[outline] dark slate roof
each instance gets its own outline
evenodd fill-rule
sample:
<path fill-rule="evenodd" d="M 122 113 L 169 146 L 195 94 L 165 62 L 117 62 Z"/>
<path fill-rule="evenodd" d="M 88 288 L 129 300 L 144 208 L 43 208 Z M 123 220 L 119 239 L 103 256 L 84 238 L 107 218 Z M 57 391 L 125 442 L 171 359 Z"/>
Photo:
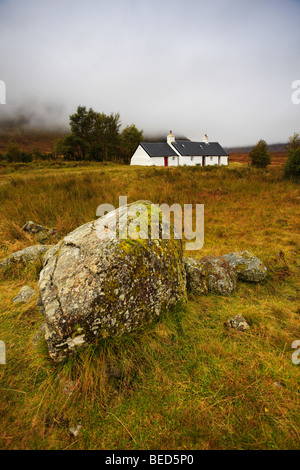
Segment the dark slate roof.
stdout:
<path fill-rule="evenodd" d="M 168 143 L 154 143 L 142 142 L 140 144 L 145 151 L 147 152 L 150 157 L 156 157 L 177 156 L 177 154 L 171 147 Z"/>
<path fill-rule="evenodd" d="M 207 144 L 203 142 L 195 142 L 178 140 L 172 143 L 172 144 L 179 153 L 183 156 L 228 156 L 228 154 L 221 146 L 218 142 L 210 142 Z"/>

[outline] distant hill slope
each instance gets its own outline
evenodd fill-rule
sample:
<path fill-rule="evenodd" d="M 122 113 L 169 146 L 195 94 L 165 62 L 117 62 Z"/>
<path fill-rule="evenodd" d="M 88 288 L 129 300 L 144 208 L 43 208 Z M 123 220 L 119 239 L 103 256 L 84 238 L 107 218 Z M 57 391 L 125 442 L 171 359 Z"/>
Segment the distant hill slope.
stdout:
<path fill-rule="evenodd" d="M 7 147 L 8 143 L 12 141 L 19 145 L 22 151 L 29 152 L 35 149 L 40 151 L 43 153 L 49 153 L 53 152 L 54 143 L 57 139 L 61 137 L 66 134 L 52 132 L 42 131 L 31 131 L 30 133 L 22 132 L 10 134 L 6 134 L 0 133 L 0 153 L 4 153 Z"/>
<path fill-rule="evenodd" d="M 36 149 L 44 153 L 51 153 L 53 150 L 54 142 L 59 138 L 68 133 L 67 129 L 36 129 L 28 126 L 26 122 L 18 122 L 15 120 L 8 120 L 4 121 L 0 121 L 0 153 L 4 153 L 9 142 L 13 142 L 19 145 L 22 150 L 28 152 Z"/>
<path fill-rule="evenodd" d="M 231 148 L 224 147 L 227 152 L 230 153 L 249 153 L 252 149 L 255 146 L 253 145 L 254 146 L 236 147 L 229 147 Z M 276 144 L 268 144 L 268 148 L 270 152 L 286 152 L 286 146 L 289 144 L 287 143 L 280 143 Z"/>

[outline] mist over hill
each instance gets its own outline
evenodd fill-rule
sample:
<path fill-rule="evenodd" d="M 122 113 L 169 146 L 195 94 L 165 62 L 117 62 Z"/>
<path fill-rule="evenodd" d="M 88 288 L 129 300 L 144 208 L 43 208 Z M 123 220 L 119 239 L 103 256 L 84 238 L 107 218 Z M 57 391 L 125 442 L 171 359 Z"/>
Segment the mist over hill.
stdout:
<path fill-rule="evenodd" d="M 37 148 L 45 152 L 52 152 L 55 140 L 69 133 L 70 129 L 69 125 L 58 123 L 54 119 L 52 125 L 47 124 L 42 120 L 38 120 L 34 112 L 26 110 L 20 110 L 18 114 L 0 116 L 0 152 L 4 152 L 7 145 L 10 141 L 17 143 L 25 152 Z M 144 130 L 144 142 L 166 142 L 169 131 L 156 133 L 151 133 Z M 236 153 L 245 154 L 250 152 L 255 144 L 254 142 L 252 146 L 223 147 L 229 153 Z M 268 149 L 272 152 L 286 152 L 286 147 L 289 143 L 268 143 Z M 183 134 L 177 133 L 175 135 L 176 140 L 183 140 L 188 141 L 192 140 Z M 222 145 L 221 141 L 218 142 Z"/>

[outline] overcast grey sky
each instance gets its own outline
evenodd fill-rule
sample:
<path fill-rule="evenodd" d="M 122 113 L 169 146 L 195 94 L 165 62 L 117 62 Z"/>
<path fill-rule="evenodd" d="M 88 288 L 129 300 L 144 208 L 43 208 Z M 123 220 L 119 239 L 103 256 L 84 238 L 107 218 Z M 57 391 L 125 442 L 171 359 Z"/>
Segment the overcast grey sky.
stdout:
<path fill-rule="evenodd" d="M 68 117 L 80 104 L 105 113 L 120 112 L 123 127 L 134 122 L 146 134 L 167 134 L 170 129 L 193 140 L 201 140 L 206 132 L 210 141 L 219 141 L 223 146 L 251 145 L 263 137 L 269 143 L 284 142 L 295 132 L 300 132 L 300 106 L 292 103 L 292 82 L 300 78 L 300 0 L 107 0 L 0 0 L 0 79 L 6 82 L 6 105 L 0 105 L 0 120 L 8 116 L 15 116 L 20 110 L 31 115 L 33 123 L 54 126 L 68 123 Z"/>

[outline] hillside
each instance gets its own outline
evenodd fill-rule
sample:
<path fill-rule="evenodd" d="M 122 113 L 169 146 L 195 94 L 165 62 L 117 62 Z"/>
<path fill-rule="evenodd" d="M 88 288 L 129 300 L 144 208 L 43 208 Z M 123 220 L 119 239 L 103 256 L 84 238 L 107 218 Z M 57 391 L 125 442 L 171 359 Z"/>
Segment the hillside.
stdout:
<path fill-rule="evenodd" d="M 43 153 L 50 153 L 53 151 L 53 147 L 56 140 L 64 135 L 66 135 L 67 131 L 62 129 L 55 130 L 35 129 L 25 126 L 16 126 L 12 123 L 7 122 L 5 123 L 0 123 L 0 153 L 4 153 L 9 142 L 13 141 L 18 144 L 22 151 L 31 152 L 34 149 L 41 151 Z"/>
<path fill-rule="evenodd" d="M 2 123 L 0 127 L 0 154 L 5 152 L 7 146 L 10 141 L 13 141 L 19 145 L 22 150 L 29 152 L 35 149 L 40 151 L 43 153 L 49 153 L 53 152 L 53 147 L 56 140 L 67 134 L 67 130 L 59 129 L 55 131 L 32 129 L 25 126 L 20 126 L 16 127 L 13 123 L 6 122 L 8 123 Z M 233 147 L 224 149 L 229 153 L 229 162 L 234 162 L 246 164 L 248 163 L 248 157 L 252 147 Z M 287 144 L 282 143 L 280 144 L 272 144 L 268 146 L 272 156 L 272 166 L 279 166 L 284 164 L 287 157 L 286 146 Z M 144 138 L 144 141 L 149 141 L 165 142 L 165 136 L 157 135 L 155 136 L 149 136 Z M 184 136 L 178 136 L 178 139 L 185 140 L 189 140 Z"/>
<path fill-rule="evenodd" d="M 248 153 L 252 150 L 253 146 L 246 146 L 244 147 L 225 147 L 225 150 L 229 153 L 234 153 L 234 154 L 238 153 L 243 154 Z M 286 152 L 286 148 L 288 144 L 289 143 L 280 143 L 276 144 L 268 144 L 268 148 L 270 152 L 278 153 L 282 153 Z"/>

